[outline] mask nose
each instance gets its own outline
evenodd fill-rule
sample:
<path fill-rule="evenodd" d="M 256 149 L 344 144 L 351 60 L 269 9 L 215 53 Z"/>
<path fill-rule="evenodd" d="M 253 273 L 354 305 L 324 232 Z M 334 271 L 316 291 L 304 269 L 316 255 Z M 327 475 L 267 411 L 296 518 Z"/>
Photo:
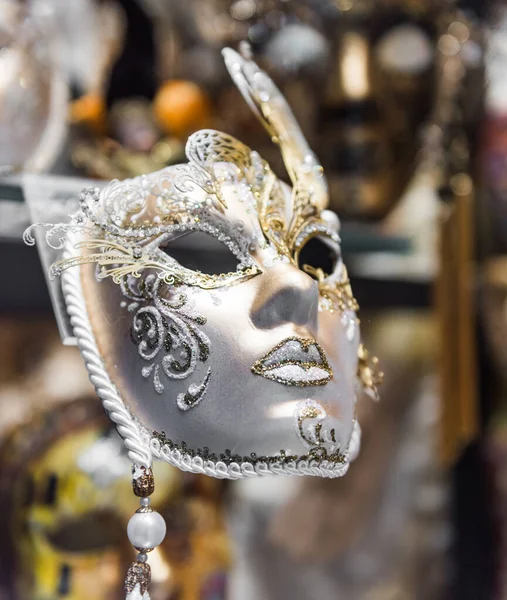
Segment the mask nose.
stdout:
<path fill-rule="evenodd" d="M 349 106 L 366 104 L 372 95 L 371 66 L 371 50 L 370 43 L 366 36 L 359 32 L 353 31 L 345 33 L 341 36 L 336 54 L 337 60 L 330 78 L 326 96 L 326 104 Z"/>
<path fill-rule="evenodd" d="M 287 323 L 291 323 L 302 326 L 306 326 L 311 330 L 315 330 L 317 325 L 319 295 L 317 282 L 294 266 L 286 263 L 267 269 L 261 279 L 260 285 L 253 303 L 250 316 L 253 323 L 258 329 L 270 329 Z"/>
<path fill-rule="evenodd" d="M 358 175 L 373 173 L 386 166 L 385 149 L 379 142 L 376 132 L 381 122 L 381 112 L 378 100 L 374 92 L 372 80 L 372 50 L 370 42 L 366 36 L 359 31 L 343 33 L 338 43 L 337 59 L 330 77 L 323 105 L 320 111 L 320 129 L 329 137 L 326 167 L 333 173 L 345 175 Z"/>

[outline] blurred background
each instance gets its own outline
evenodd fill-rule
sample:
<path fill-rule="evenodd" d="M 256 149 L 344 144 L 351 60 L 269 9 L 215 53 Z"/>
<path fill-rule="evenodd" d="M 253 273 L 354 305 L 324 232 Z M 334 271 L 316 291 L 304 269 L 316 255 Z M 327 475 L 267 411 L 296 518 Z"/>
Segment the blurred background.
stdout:
<path fill-rule="evenodd" d="M 0 0 L 0 270 L 0 491 L 0 599 L 5 600 L 103 600 L 123 597 L 123 576 L 133 557 L 124 530 L 137 502 L 130 490 L 130 465 L 91 388 L 77 349 L 62 343 L 65 327 L 58 284 L 48 285 L 38 252 L 22 244 L 22 231 L 34 220 L 53 221 L 74 211 L 81 187 L 153 171 L 184 160 L 184 140 L 194 131 L 207 126 L 231 133 L 261 153 L 285 179 L 279 155 L 227 76 L 219 49 L 248 40 L 253 55 L 286 95 L 329 179 L 332 208 L 341 218 L 342 249 L 359 305 L 363 336 L 373 354 L 380 356 L 385 377 L 379 405 L 363 397 L 357 406 L 363 430 L 363 451 L 344 479 L 276 478 L 227 483 L 182 473 L 166 465 L 158 466 L 155 503 L 168 522 L 168 538 L 152 557 L 153 600 L 503 600 L 507 592 L 507 3 L 487 0 Z M 182 252 L 205 252 L 210 261 L 220 260 L 216 250 L 186 247 Z"/>

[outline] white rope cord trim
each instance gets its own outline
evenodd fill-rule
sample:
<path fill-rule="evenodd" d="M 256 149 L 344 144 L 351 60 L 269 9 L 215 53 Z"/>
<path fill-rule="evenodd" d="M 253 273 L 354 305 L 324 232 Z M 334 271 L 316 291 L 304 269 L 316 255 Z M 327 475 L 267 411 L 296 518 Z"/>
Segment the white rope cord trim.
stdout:
<path fill-rule="evenodd" d="M 125 405 L 116 387 L 111 381 L 101 358 L 91 326 L 83 296 L 80 278 L 80 267 L 75 267 L 62 272 L 62 289 L 74 334 L 89 373 L 89 377 L 110 419 L 115 423 L 118 432 L 123 439 L 130 459 L 137 466 L 151 467 L 153 456 L 185 471 L 204 474 L 216 478 L 236 479 L 266 475 L 310 475 L 331 478 L 342 477 L 349 469 L 349 460 L 343 464 L 336 464 L 325 461 L 300 460 L 286 463 L 234 463 L 215 462 L 187 454 L 183 454 L 179 449 L 173 449 L 150 436 L 134 418 Z M 351 461 L 357 456 L 360 445 L 360 429 L 356 420 L 347 453 Z M 64 258 L 68 258 L 76 254 L 72 247 L 75 242 L 75 237 L 69 234 L 67 248 L 64 253 Z"/>
<path fill-rule="evenodd" d="M 121 398 L 116 387 L 111 381 L 105 368 L 96 343 L 88 316 L 83 296 L 80 278 L 80 266 L 63 271 L 62 276 L 62 289 L 71 323 L 80 350 L 89 373 L 89 377 L 109 417 L 115 424 L 118 432 L 123 439 L 130 459 L 134 464 L 150 468 L 152 461 L 152 457 L 150 449 Z M 68 235 L 69 243 L 63 257 L 68 258 L 76 254 L 71 248 L 74 242 L 74 236 Z"/>
<path fill-rule="evenodd" d="M 152 438 L 150 446 L 154 456 L 171 464 L 185 471 L 203 474 L 221 479 L 237 479 L 267 475 L 289 476 L 294 475 L 310 475 L 331 478 L 341 477 L 346 474 L 350 463 L 336 464 L 324 461 L 320 462 L 304 460 L 289 462 L 285 464 L 279 463 L 266 463 L 260 462 L 253 464 L 248 462 L 240 463 L 235 462 L 228 464 L 220 461 L 216 462 L 187 454 L 183 454 L 179 449 L 172 449 L 166 445 L 162 445 L 158 439 Z"/>
<path fill-rule="evenodd" d="M 168 445 L 164 445 L 156 438 L 151 438 L 150 445 L 153 456 L 165 461 L 185 471 L 199 473 L 218 478 L 236 479 L 266 475 L 290 476 L 295 475 L 310 475 L 331 478 L 341 477 L 348 471 L 350 463 L 357 457 L 360 448 L 361 434 L 359 423 L 355 420 L 347 454 L 348 458 L 344 464 L 338 464 L 326 461 L 301 460 L 284 463 L 269 463 L 259 462 L 255 464 L 248 462 L 241 463 L 235 462 L 227 464 L 221 461 L 215 462 L 198 457 L 183 453 L 178 449 L 171 449 Z"/>

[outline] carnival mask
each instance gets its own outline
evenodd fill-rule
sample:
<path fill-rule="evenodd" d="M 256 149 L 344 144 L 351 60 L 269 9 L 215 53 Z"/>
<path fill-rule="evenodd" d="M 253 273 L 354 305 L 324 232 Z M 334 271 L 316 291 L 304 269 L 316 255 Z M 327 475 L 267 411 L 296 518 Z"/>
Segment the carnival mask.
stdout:
<path fill-rule="evenodd" d="M 163 541 L 166 529 L 162 517 L 151 509 L 149 497 L 155 487 L 150 465 L 154 456 L 182 469 L 225 479 L 274 474 L 305 474 L 332 477 L 342 476 L 359 448 L 359 427 L 354 417 L 358 379 L 374 397 L 379 377 L 359 341 L 357 307 L 340 254 L 337 217 L 325 209 L 328 199 L 323 171 L 308 146 L 284 98 L 264 72 L 228 48 L 223 53 L 228 70 L 242 94 L 280 148 L 293 188 L 281 182 L 260 155 L 229 135 L 205 129 L 192 135 L 186 144 L 187 163 L 124 182 L 114 181 L 104 189 L 85 190 L 70 224 L 52 225 L 45 237 L 51 245 L 65 249 L 63 258 L 52 266 L 51 275 L 62 275 L 62 288 L 74 332 L 96 391 L 125 443 L 134 466 L 133 489 L 142 504 L 127 526 L 130 542 L 140 551 L 127 576 L 128 599 L 144 597 L 150 576 L 146 554 Z M 203 235 L 224 247 L 227 265 L 214 264 L 213 272 L 204 272 L 206 250 L 199 254 L 200 264 L 190 265 L 176 259 L 178 237 Z M 24 238 L 34 244 L 31 227 Z"/>
<path fill-rule="evenodd" d="M 81 196 L 81 208 L 69 225 L 56 225 L 47 234 L 67 233 L 59 242 L 66 245 L 64 258 L 53 265 L 52 275 L 62 274 L 64 294 L 77 338 L 95 387 L 137 465 L 149 467 L 154 456 L 186 470 L 231 478 L 273 473 L 339 476 L 346 472 L 350 457 L 358 451 L 359 432 L 355 417 L 359 338 L 357 308 L 340 255 L 337 218 L 326 210 L 327 191 L 322 169 L 308 147 L 286 103 L 272 81 L 251 62 L 229 49 L 223 52 L 228 69 L 246 99 L 280 147 L 292 184 L 292 190 L 278 179 L 259 155 L 229 135 L 205 129 L 189 137 L 186 150 L 189 162 L 138 178 L 109 184 L 104 190 L 85 190 Z M 176 261 L 173 246 L 178 237 L 200 233 L 222 244 L 232 266 L 206 273 Z M 315 243 L 326 249 L 319 261 L 309 265 L 306 259 Z M 367 385 L 375 393 L 375 381 Z"/>
<path fill-rule="evenodd" d="M 344 6 L 333 22 L 332 35 L 334 41 L 333 62 L 321 107 L 318 139 L 329 181 L 332 208 L 345 216 L 372 219 L 382 218 L 399 200 L 415 169 L 417 153 L 421 146 L 422 128 L 430 115 L 435 91 L 437 18 L 442 12 L 442 7 L 437 8 L 436 3 L 413 0 L 391 0 L 384 2 L 355 0 L 336 4 Z"/>
<path fill-rule="evenodd" d="M 3 543 L 0 555 L 3 584 L 8 586 L 8 596 L 25 600 L 64 598 L 71 600 L 110 600 L 120 596 L 124 572 L 132 560 L 133 551 L 124 537 L 124 528 L 132 512 L 130 462 L 119 437 L 109 423 L 96 399 L 91 397 L 55 406 L 43 404 L 44 410 L 38 410 L 28 422 L 22 422 L 3 440 L 0 449 Z M 156 470 L 157 494 L 152 498 L 155 505 L 164 506 L 179 492 L 180 478 L 177 469 L 166 469 L 160 464 Z M 160 571 L 168 570 L 168 562 L 162 554 Z M 170 581 L 163 581 L 169 590 Z"/>

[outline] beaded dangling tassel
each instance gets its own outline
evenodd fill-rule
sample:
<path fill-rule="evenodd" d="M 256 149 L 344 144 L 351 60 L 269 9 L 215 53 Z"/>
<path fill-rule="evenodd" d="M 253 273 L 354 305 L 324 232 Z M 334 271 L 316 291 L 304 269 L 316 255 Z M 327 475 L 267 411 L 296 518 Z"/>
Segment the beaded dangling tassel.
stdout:
<path fill-rule="evenodd" d="M 125 582 L 125 588 L 127 592 L 126 600 L 150 600 L 148 589 L 151 578 L 151 570 L 147 561 L 149 553 L 162 542 L 166 534 L 166 525 L 162 516 L 151 508 L 151 502 L 149 497 L 154 491 L 154 478 L 151 468 L 133 466 L 133 490 L 135 495 L 140 498 L 140 507 L 129 521 L 127 531 L 130 542 L 139 552 L 136 559 L 129 568 Z"/>
<path fill-rule="evenodd" d="M 141 562 L 142 559 L 148 556 L 139 553 L 137 557 L 137 561 L 130 566 L 125 580 L 125 588 L 127 592 L 126 600 L 151 600 L 147 589 L 151 579 L 151 570 L 149 564 L 146 562 Z"/>

